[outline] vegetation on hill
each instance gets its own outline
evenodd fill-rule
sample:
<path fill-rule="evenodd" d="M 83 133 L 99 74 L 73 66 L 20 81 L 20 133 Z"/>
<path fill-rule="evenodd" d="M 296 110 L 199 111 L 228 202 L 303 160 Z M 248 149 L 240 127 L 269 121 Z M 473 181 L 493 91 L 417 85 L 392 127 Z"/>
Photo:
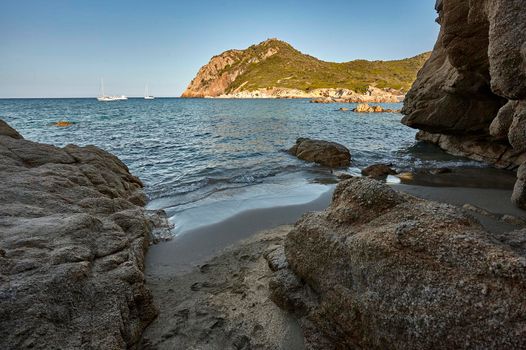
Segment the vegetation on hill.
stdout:
<path fill-rule="evenodd" d="M 415 80 L 418 71 L 429 57 L 431 53 L 425 53 L 411 58 L 392 61 L 374 61 L 358 60 L 342 63 L 326 62 L 300 52 L 287 43 L 276 39 L 270 39 L 260 44 L 252 46 L 242 52 L 240 59 L 225 68 L 221 74 L 236 70 L 243 72 L 230 85 L 226 91 L 228 93 L 238 90 L 252 91 L 261 88 L 278 87 L 296 89 L 307 91 L 318 88 L 345 88 L 364 93 L 370 85 L 380 88 L 392 88 L 406 92 Z M 268 52 L 273 49 L 278 51 L 267 58 Z"/>

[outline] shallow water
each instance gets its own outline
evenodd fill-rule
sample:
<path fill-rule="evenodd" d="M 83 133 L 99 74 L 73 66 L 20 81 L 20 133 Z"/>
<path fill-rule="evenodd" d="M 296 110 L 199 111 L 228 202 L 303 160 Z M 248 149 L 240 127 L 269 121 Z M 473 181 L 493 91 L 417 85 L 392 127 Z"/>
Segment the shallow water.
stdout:
<path fill-rule="evenodd" d="M 400 124 L 401 115 L 395 113 L 365 114 L 337 111 L 342 105 L 353 109 L 354 105 L 328 104 L 313 104 L 306 100 L 230 100 L 208 99 L 158 99 L 154 100 L 132 99 L 120 102 L 101 103 L 93 99 L 0 99 L 0 116 L 30 140 L 63 146 L 70 143 L 82 145 L 93 144 L 113 153 L 126 163 L 132 172 L 143 180 L 153 208 L 166 208 L 178 228 L 185 223 L 183 218 L 195 216 L 195 207 L 206 207 L 216 218 L 228 216 L 236 206 L 240 209 L 253 209 L 259 197 L 262 206 L 269 206 L 272 200 L 297 203 L 288 197 L 308 199 L 319 194 L 319 188 L 312 187 L 302 196 L 292 184 L 322 182 L 331 176 L 328 169 L 300 161 L 282 151 L 293 145 L 297 137 L 321 138 L 342 143 L 350 149 L 353 157 L 351 172 L 377 162 L 393 163 L 397 168 L 406 170 L 419 167 L 483 166 L 479 163 L 447 155 L 435 147 L 415 142 L 414 138 L 416 131 Z M 60 120 L 76 122 L 72 127 L 60 128 L 51 125 Z M 385 107 L 398 109 L 402 104 L 381 104 Z M 177 226 L 177 217 L 181 217 L 181 225 Z"/>

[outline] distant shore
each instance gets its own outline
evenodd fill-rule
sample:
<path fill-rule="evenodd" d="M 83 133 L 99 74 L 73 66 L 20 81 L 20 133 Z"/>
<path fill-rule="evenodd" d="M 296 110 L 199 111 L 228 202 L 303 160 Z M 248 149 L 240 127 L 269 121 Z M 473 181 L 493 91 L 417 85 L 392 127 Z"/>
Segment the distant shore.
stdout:
<path fill-rule="evenodd" d="M 391 89 L 382 89 L 371 86 L 366 91 L 362 93 L 343 88 L 324 88 L 314 89 L 307 91 L 298 89 L 277 87 L 259 89 L 250 91 L 246 90 L 238 89 L 230 93 L 218 95 L 195 95 L 193 96 L 183 95 L 182 98 L 241 99 L 315 99 L 314 102 L 329 103 L 398 103 L 403 102 L 405 95 L 402 91 Z"/>

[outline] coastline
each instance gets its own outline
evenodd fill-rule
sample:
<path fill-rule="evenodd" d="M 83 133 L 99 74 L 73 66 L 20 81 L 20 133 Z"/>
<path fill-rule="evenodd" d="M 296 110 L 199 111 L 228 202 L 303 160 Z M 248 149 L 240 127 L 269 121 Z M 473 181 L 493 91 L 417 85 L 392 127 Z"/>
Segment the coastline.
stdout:
<path fill-rule="evenodd" d="M 172 241 L 150 246 L 145 258 L 145 253 L 157 221 L 162 221 L 156 213 L 149 213 L 144 209 L 145 201 L 142 185 L 117 158 L 93 146 L 85 147 L 68 146 L 62 149 L 25 140 L 16 131 L 5 124 L 0 124 L 0 140 L 13 154 L 8 153 L 5 161 L 9 169 L 23 169 L 32 189 L 42 190 L 45 207 L 34 213 L 22 204 L 3 208 L 9 212 L 3 217 L 10 233 L 0 252 L 0 259 L 18 259 L 15 246 L 21 244 L 31 254 L 43 244 L 33 236 L 26 240 L 24 223 L 29 220 L 40 233 L 51 230 L 51 235 L 61 233 L 68 238 L 80 230 L 96 237 L 97 247 L 79 237 L 80 241 L 50 241 L 51 260 L 67 270 L 48 273 L 45 269 L 37 271 L 50 279 L 46 283 L 68 284 L 60 292 L 67 301 L 75 299 L 67 294 L 85 290 L 79 287 L 70 288 L 72 283 L 88 284 L 90 290 L 100 288 L 96 300 L 87 299 L 85 307 L 105 305 L 112 294 L 105 294 L 108 287 L 136 291 L 132 304 L 119 300 L 131 310 L 121 321 L 129 328 L 123 338 L 108 336 L 93 346 L 124 344 L 145 349 L 182 347 L 199 348 L 210 346 L 241 348 L 255 346 L 265 349 L 303 349 L 317 331 L 308 327 L 303 319 L 279 303 L 280 288 L 276 278 L 288 264 L 284 251 L 290 232 L 310 218 L 324 220 L 322 215 L 345 215 L 370 223 L 374 221 L 368 213 L 352 206 L 352 200 L 337 204 L 342 193 L 333 194 L 333 186 L 306 182 L 287 195 L 281 188 L 279 200 L 265 197 L 255 206 L 250 205 L 251 198 L 225 216 L 213 217 L 214 207 L 199 206 L 190 218 L 210 217 L 205 224 L 186 227 L 184 232 Z M 378 189 L 390 187 L 426 200 L 401 198 L 422 206 L 434 215 L 443 215 L 440 210 L 449 211 L 451 218 L 485 231 L 495 241 L 507 239 L 526 227 L 526 213 L 509 202 L 513 181 L 513 173 L 491 168 L 455 168 L 443 173 L 433 174 L 427 170 L 417 171 L 403 183 L 385 185 L 367 178 L 355 177 L 341 182 L 345 187 L 355 182 L 367 184 L 375 190 L 359 195 L 372 196 L 364 202 L 382 206 L 392 200 Z M 88 322 L 86 331 L 79 331 L 62 341 L 68 344 L 80 344 L 79 334 L 103 335 L 116 329 L 117 309 L 97 308 L 97 317 L 111 319 L 112 323 L 103 329 Z M 35 270 L 32 260 L 41 258 L 34 256 L 6 264 L 23 283 L 28 271 Z M 317 247 L 329 255 L 344 241 L 333 241 L 334 246 L 322 244 Z M 41 308 L 53 313 L 59 305 L 52 300 Z M 74 326 L 85 326 L 84 317 L 93 313 L 85 311 Z M 52 299 L 57 291 L 48 287 L 42 294 Z M 388 224 L 413 225 L 413 216 L 408 223 L 395 221 Z M 32 338 L 17 341 L 29 341 L 29 347 L 38 340 Z M 8 187 L 14 197 L 19 187 Z M 45 181 L 33 180 L 44 172 Z M 278 205 L 283 198 L 288 199 L 288 205 Z M 456 205 L 443 206 L 428 200 Z M 56 210 L 69 209 L 58 216 Z M 42 327 L 28 322 L 27 327 Z M 63 330 L 49 335 L 55 338 Z M 17 201 L 26 198 L 17 194 Z M 50 340 L 44 339 L 42 344 L 49 344 Z M 23 216 L 38 215 L 37 219 Z M 60 201 L 53 196 L 59 192 Z M 161 315 L 154 320 L 158 309 Z M 293 192 L 297 198 L 288 198 Z M 318 186 L 325 188 L 320 194 Z"/>
<path fill-rule="evenodd" d="M 214 95 L 195 95 L 197 96 L 185 95 L 180 98 L 197 98 L 220 99 L 312 99 L 312 102 L 321 103 L 398 103 L 403 102 L 405 96 L 404 92 L 393 89 L 380 89 L 370 85 L 367 90 L 363 93 L 356 92 L 345 88 L 320 88 L 307 91 L 297 89 L 277 87 L 265 88 L 261 88 L 253 91 L 237 90 L 231 93 Z"/>

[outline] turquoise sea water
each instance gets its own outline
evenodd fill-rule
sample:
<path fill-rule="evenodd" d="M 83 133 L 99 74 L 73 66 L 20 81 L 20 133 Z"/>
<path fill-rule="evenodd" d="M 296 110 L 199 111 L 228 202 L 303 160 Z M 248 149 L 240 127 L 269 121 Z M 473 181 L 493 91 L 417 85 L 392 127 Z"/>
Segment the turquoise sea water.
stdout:
<path fill-rule="evenodd" d="M 62 146 L 71 143 L 82 145 L 93 144 L 115 154 L 128 165 L 131 171 L 142 179 L 154 207 L 167 209 L 171 216 L 202 204 L 203 199 L 208 199 L 208 204 L 226 199 L 232 203 L 255 192 L 257 197 L 273 191 L 287 201 L 300 192 L 294 184 L 315 182 L 319 179 L 330 175 L 330 170 L 300 161 L 282 151 L 293 145 L 297 137 L 308 137 L 325 139 L 345 144 L 352 152 L 351 172 L 358 172 L 360 168 L 379 162 L 393 163 L 397 169 L 470 165 L 475 163 L 446 155 L 432 146 L 416 143 L 414 139 L 416 131 L 400 124 L 401 115 L 392 113 L 370 114 L 337 111 L 342 105 L 353 109 L 354 105 L 330 104 L 313 104 L 306 100 L 251 100 L 175 99 L 137 99 L 118 102 L 102 103 L 92 99 L 26 99 L 0 100 L 0 116 L 24 135 L 27 139 Z M 76 122 L 72 127 L 60 128 L 51 125 L 60 120 Z M 382 104 L 386 107 L 398 109 L 402 104 Z M 287 188 L 295 188 L 291 196 L 284 195 Z"/>

